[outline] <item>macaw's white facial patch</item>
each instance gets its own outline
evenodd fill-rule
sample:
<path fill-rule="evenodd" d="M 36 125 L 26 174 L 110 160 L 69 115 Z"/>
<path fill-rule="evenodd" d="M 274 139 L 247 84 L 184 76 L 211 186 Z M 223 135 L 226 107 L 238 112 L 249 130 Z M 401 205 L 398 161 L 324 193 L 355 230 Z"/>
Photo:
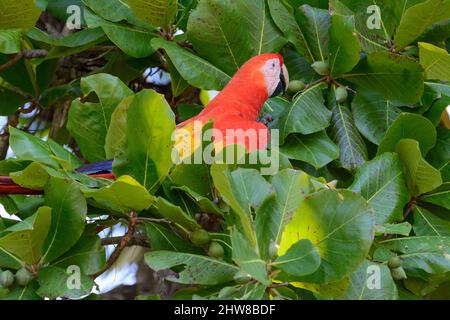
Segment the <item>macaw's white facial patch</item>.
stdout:
<path fill-rule="evenodd" d="M 266 86 L 268 93 L 269 98 L 275 91 L 280 81 L 280 76 L 281 70 L 280 61 L 277 57 L 273 59 L 269 60 L 264 64 L 262 71 L 266 84 Z"/>

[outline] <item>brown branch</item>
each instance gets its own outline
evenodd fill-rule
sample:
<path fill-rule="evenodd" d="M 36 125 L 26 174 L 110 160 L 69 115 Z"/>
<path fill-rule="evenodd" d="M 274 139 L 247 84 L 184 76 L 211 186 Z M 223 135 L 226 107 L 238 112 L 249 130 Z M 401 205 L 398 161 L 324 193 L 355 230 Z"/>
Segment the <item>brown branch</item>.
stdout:
<path fill-rule="evenodd" d="M 403 220 L 407 220 L 406 219 L 409 215 L 415 208 L 415 207 L 417 204 L 417 199 L 414 197 L 409 203 L 407 208 L 404 214 L 403 219 Z"/>
<path fill-rule="evenodd" d="M 113 266 L 119 257 L 123 250 L 127 247 L 134 237 L 134 234 L 136 230 L 137 219 L 137 215 L 135 212 L 131 212 L 129 215 L 128 229 L 126 233 L 120 240 L 117 246 L 109 258 L 104 268 L 98 272 L 90 276 L 93 279 L 95 279 Z"/>
<path fill-rule="evenodd" d="M 146 236 L 134 236 L 127 244 L 127 246 L 139 246 L 143 247 L 150 248 L 150 245 Z M 102 239 L 101 243 L 103 246 L 112 245 L 117 245 L 121 243 L 123 236 L 118 236 L 120 237 L 114 237 Z"/>
<path fill-rule="evenodd" d="M 12 67 L 16 64 L 23 58 L 28 59 L 44 57 L 48 55 L 48 53 L 46 50 L 42 50 L 38 49 L 40 50 L 23 50 L 16 54 L 7 62 L 1 65 L 0 66 L 0 73 L 3 72 Z"/>

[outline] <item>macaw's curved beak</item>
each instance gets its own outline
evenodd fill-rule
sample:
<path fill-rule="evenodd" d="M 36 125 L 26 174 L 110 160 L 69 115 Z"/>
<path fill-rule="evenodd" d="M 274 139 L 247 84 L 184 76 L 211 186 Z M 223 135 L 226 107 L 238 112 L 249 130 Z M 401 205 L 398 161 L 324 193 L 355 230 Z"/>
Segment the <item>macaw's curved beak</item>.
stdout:
<path fill-rule="evenodd" d="M 280 80 L 276 89 L 272 95 L 271 97 L 274 97 L 286 92 L 289 84 L 289 76 L 288 71 L 285 65 L 283 64 L 281 68 L 280 76 Z"/>

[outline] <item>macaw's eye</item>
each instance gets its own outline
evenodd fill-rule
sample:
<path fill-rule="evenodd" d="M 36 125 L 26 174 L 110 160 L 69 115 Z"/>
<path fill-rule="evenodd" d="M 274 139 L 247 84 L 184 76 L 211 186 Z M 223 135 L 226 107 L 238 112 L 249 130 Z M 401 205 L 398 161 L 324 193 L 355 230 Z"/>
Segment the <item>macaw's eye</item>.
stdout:
<path fill-rule="evenodd" d="M 275 63 L 272 63 L 272 67 L 275 68 Z"/>

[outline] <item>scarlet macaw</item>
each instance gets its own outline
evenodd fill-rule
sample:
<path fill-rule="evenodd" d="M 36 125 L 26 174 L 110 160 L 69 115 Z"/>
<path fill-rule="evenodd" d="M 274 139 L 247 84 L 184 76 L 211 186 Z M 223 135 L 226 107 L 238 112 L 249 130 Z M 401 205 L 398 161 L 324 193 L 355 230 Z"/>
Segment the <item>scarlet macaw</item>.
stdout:
<path fill-rule="evenodd" d="M 254 142 L 245 139 L 244 144 L 248 152 L 267 148 L 269 131 L 265 124 L 258 122 L 261 109 L 269 97 L 273 97 L 285 92 L 289 83 L 288 71 L 284 64 L 283 57 L 277 53 L 273 54 L 267 53 L 253 57 L 243 65 L 220 93 L 196 116 L 177 125 L 175 135 L 175 147 L 182 158 L 189 155 L 184 153 L 187 143 L 193 152 L 196 146 L 192 149 L 194 143 L 194 122 L 201 123 L 200 127 L 212 120 L 214 129 L 222 134 L 214 136 L 214 143 L 218 144 L 222 142 L 224 146 L 236 143 L 243 143 L 235 136 L 227 135 L 227 129 L 244 130 L 253 129 L 259 133 L 258 137 L 265 137 Z M 112 171 L 112 160 L 90 164 L 79 168 L 77 172 L 96 175 L 106 178 L 113 178 L 112 174 L 104 173 Z M 35 193 L 35 191 L 26 190 L 13 183 L 8 177 L 0 178 L 0 194 Z M 186 140 L 186 133 L 191 136 Z"/>

